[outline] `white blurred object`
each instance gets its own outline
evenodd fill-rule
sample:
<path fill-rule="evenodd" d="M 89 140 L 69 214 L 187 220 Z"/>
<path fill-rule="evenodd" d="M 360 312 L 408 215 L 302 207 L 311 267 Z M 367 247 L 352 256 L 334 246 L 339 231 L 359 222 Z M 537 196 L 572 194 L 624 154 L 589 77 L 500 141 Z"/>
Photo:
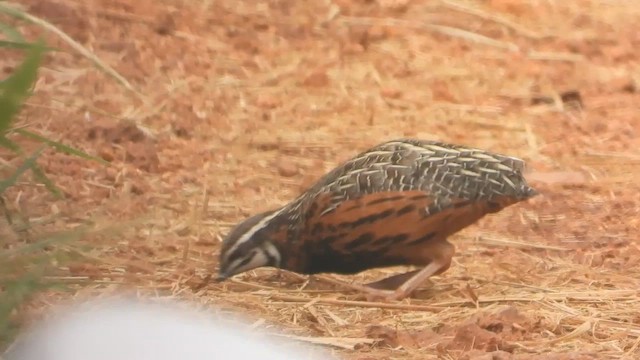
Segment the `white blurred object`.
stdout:
<path fill-rule="evenodd" d="M 215 317 L 205 312 L 188 309 L 177 304 L 162 304 L 143 300 L 125 299 L 112 299 L 85 303 L 72 310 L 65 310 L 61 315 L 41 324 L 11 347 L 2 358 L 6 360 L 152 360 L 241 359 L 280 360 L 307 359 L 336 359 L 316 348 L 271 337 L 249 330 L 248 325 Z"/>

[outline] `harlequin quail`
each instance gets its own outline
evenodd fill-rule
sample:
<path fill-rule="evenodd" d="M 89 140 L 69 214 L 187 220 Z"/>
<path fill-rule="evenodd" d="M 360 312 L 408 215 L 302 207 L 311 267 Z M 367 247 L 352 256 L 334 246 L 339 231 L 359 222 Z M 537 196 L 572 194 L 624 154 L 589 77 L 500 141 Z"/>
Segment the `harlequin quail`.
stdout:
<path fill-rule="evenodd" d="M 424 140 L 400 139 L 380 144 L 355 156 L 324 176 L 313 186 L 285 206 L 250 217 L 239 224 L 228 234 L 222 245 L 218 281 L 260 267 L 269 266 L 304 274 L 332 273 L 353 274 L 369 269 L 401 265 L 418 265 L 421 269 L 398 275 L 356 288 L 376 297 L 394 300 L 406 298 L 428 278 L 446 271 L 454 254 L 454 247 L 446 238 L 485 216 L 537 195 L 537 191 L 529 186 L 523 176 L 524 162 L 519 159 L 464 146 Z"/>

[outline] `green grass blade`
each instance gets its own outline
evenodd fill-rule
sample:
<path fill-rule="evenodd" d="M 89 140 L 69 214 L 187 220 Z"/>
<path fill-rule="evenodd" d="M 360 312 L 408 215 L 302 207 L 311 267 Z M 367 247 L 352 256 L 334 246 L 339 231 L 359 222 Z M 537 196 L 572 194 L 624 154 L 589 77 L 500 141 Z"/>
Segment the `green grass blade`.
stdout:
<path fill-rule="evenodd" d="M 0 22 L 0 33 L 4 34 L 8 40 L 15 42 L 26 42 L 25 38 L 24 38 L 20 32 L 15 29 L 15 27 L 9 25 L 3 22 Z"/>
<path fill-rule="evenodd" d="M 58 198 L 64 198 L 63 193 L 55 185 L 44 172 L 35 162 L 31 168 L 32 172 L 37 180 L 43 184 L 52 194 Z"/>
<path fill-rule="evenodd" d="M 10 140 L 3 135 L 0 134 L 0 147 L 3 147 L 12 151 L 19 154 L 23 152 L 20 146 L 14 142 Z"/>
<path fill-rule="evenodd" d="M 26 42 L 18 42 L 6 40 L 0 40 L 0 47 L 6 48 L 23 49 L 29 49 L 33 47 L 33 44 Z"/>
<path fill-rule="evenodd" d="M 0 0 L 0 13 L 2 13 L 13 17 L 18 19 L 25 20 L 26 20 L 26 18 L 25 13 L 21 10 L 11 6 L 8 6 L 4 5 Z"/>
<path fill-rule="evenodd" d="M 97 157 L 92 156 L 82 151 L 56 141 L 51 140 L 41 135 L 35 133 L 28 130 L 22 129 L 13 130 L 22 135 L 44 143 L 54 148 L 59 151 L 82 158 L 99 162 L 108 166 L 109 162 Z"/>
<path fill-rule="evenodd" d="M 20 110 L 25 99 L 30 95 L 30 90 L 38 77 L 38 69 L 40 65 L 44 49 L 42 41 L 40 41 L 29 49 L 27 57 L 11 76 L 5 79 L 0 85 L 1 94 L 0 97 L 0 134 L 4 134 L 9 128 L 15 116 Z"/>
<path fill-rule="evenodd" d="M 34 43 L 26 42 L 15 41 L 5 40 L 0 40 L 0 48 L 26 49 L 30 49 L 37 45 L 32 44 Z M 43 50 L 46 51 L 59 51 L 59 49 L 51 47 L 45 46 L 43 46 Z"/>
<path fill-rule="evenodd" d="M 6 179 L 0 181 L 0 196 L 6 191 L 6 189 L 12 186 L 16 183 L 18 178 L 25 172 L 30 169 L 35 165 L 38 158 L 44 150 L 45 147 L 42 147 L 24 161 L 18 169 Z"/>

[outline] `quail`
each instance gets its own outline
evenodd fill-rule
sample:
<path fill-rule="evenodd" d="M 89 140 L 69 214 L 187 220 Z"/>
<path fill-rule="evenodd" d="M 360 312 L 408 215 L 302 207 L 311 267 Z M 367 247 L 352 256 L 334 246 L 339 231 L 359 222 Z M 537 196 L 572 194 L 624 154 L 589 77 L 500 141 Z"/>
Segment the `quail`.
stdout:
<path fill-rule="evenodd" d="M 523 175 L 525 164 L 521 159 L 464 146 L 429 140 L 397 139 L 380 144 L 360 153 L 320 178 L 314 185 L 284 206 L 249 217 L 229 232 L 221 246 L 218 281 L 260 267 L 273 267 L 307 275 L 324 273 L 354 274 L 370 269 L 402 265 L 417 266 L 417 270 L 389 277 L 369 284 L 352 286 L 375 298 L 398 300 L 406 298 L 431 276 L 441 274 L 449 268 L 456 249 L 447 238 L 485 216 L 537 195 L 537 191 L 528 185 Z"/>

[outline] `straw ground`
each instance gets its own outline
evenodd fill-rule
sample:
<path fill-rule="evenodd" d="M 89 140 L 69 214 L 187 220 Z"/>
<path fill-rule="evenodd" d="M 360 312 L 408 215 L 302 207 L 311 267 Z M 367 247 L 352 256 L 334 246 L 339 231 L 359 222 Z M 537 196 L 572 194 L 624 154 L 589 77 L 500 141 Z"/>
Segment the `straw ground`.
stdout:
<path fill-rule="evenodd" d="M 60 299 L 127 292 L 193 300 L 216 311 L 240 313 L 253 318 L 258 329 L 281 329 L 291 337 L 328 346 L 344 359 L 546 359 L 637 358 L 640 354 L 640 266 L 640 185 L 635 177 L 640 171 L 639 75 L 640 11 L 633 1 L 612 2 L 592 0 L 543 1 L 525 0 L 335 1 L 23 0 L 21 4 L 77 42 L 73 47 L 58 34 L 35 25 L 24 29 L 32 35 L 45 34 L 50 44 L 69 50 L 49 57 L 22 119 L 47 134 L 111 161 L 107 168 L 53 152 L 41 161 L 67 195 L 67 200 L 53 201 L 44 189 L 25 186 L 13 190 L 7 203 L 29 215 L 43 229 L 72 227 L 90 220 L 104 225 L 134 222 L 117 236 L 95 236 L 84 239 L 88 246 L 74 250 L 85 256 L 51 275 L 77 288 L 77 293 L 47 292 L 29 302 L 18 316 L 28 322 Z M 238 220 L 256 212 L 282 205 L 331 168 L 362 149 L 388 139 L 406 136 L 462 143 L 523 157 L 529 164 L 531 183 L 544 195 L 488 218 L 454 237 L 458 252 L 451 269 L 410 300 L 387 304 L 366 303 L 324 281 L 266 269 L 249 273 L 227 283 L 197 287 L 216 266 L 220 239 Z M 392 271 L 387 269 L 363 273 L 343 280 L 370 280 Z M 18 60 L 7 56 L 0 61 L 9 70 Z M 96 60 L 112 68 L 111 74 L 97 68 Z M 20 242 L 20 236 L 5 229 L 3 234 Z"/>

